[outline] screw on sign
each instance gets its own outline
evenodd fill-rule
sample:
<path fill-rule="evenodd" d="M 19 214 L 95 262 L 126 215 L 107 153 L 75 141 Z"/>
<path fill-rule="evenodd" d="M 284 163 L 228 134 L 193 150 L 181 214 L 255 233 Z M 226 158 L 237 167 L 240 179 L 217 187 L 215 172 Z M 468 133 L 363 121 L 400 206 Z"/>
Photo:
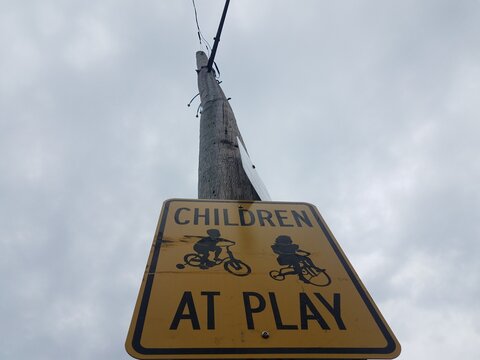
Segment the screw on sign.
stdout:
<path fill-rule="evenodd" d="M 127 350 L 132 356 L 142 359 L 340 359 L 393 358 L 400 354 L 400 345 L 315 207 L 304 203 L 194 200 L 175 199 L 165 202 L 145 272 L 126 344 Z"/>

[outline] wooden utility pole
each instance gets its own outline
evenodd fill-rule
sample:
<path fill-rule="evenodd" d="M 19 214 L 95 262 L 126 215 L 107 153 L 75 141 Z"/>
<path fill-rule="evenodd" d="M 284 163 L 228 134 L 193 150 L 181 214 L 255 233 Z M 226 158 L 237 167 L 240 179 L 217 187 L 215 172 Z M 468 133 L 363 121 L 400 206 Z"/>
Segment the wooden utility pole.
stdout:
<path fill-rule="evenodd" d="M 243 168 L 237 138 L 241 141 L 244 147 L 246 148 L 236 122 L 233 111 L 218 82 L 215 77 L 215 72 L 208 69 L 209 60 L 205 52 L 199 51 L 196 56 L 198 79 L 198 85 L 201 101 L 200 134 L 198 193 L 199 199 L 255 200 L 260 200 L 259 196 L 252 185 Z"/>

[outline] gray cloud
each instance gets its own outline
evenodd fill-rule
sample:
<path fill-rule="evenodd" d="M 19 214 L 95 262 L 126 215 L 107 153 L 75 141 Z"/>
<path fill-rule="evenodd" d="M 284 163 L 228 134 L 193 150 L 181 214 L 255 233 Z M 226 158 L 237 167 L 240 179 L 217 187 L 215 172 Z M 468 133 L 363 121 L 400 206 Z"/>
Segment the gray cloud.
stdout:
<path fill-rule="evenodd" d="M 475 1 L 340 2 L 296 1 L 232 2 L 217 58 L 225 91 L 231 102 L 250 154 L 274 200 L 307 201 L 317 205 L 403 345 L 403 359 L 474 357 L 480 336 L 477 300 L 479 293 L 479 196 L 478 93 L 480 81 L 478 39 L 479 2 Z M 51 0 L 37 4 L 9 2 L 0 5 L 0 172 L 0 254 L 2 323 L 0 357 L 20 359 L 97 358 L 128 359 L 123 346 L 162 201 L 172 197 L 196 198 L 198 127 L 194 106 L 185 105 L 196 92 L 195 53 L 199 46 L 190 2 L 60 2 Z M 222 6 L 216 1 L 197 1 L 202 30 L 208 39 L 213 38 Z"/>

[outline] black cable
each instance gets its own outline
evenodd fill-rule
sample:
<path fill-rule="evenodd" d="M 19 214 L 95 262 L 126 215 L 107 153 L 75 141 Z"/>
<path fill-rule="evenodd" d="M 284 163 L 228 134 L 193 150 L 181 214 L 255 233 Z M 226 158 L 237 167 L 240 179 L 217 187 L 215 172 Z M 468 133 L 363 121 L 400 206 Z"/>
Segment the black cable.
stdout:
<path fill-rule="evenodd" d="M 200 95 L 200 93 L 197 93 L 190 101 L 187 105 L 187 107 L 190 107 L 191 103 L 195 100 L 194 99 Z"/>
<path fill-rule="evenodd" d="M 220 75 L 220 71 L 215 61 L 214 60 L 214 65 L 217 71 L 217 76 L 215 77 L 219 78 L 221 74 Z"/>
<path fill-rule="evenodd" d="M 214 44 L 212 50 L 212 52 L 208 60 L 207 69 L 208 72 L 211 72 L 215 58 L 216 53 L 220 39 L 226 16 L 230 1 L 231 0 L 226 0 L 222 14 L 217 32 L 215 37 L 214 38 Z"/>
<path fill-rule="evenodd" d="M 202 103 L 200 103 L 197 108 L 196 114 L 196 118 L 200 117 L 199 116 L 199 113 L 202 114 L 202 109 L 203 111 L 201 104 Z"/>

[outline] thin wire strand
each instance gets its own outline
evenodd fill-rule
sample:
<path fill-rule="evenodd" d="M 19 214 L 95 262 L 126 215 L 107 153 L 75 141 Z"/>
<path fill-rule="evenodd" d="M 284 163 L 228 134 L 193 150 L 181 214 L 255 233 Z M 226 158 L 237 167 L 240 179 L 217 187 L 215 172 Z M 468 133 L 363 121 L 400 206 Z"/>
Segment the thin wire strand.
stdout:
<path fill-rule="evenodd" d="M 196 98 L 201 94 L 199 93 L 197 93 L 189 102 L 187 105 L 187 107 L 190 107 L 192 103 L 195 99 Z"/>
<path fill-rule="evenodd" d="M 208 56 L 210 56 L 211 47 L 210 45 L 203 35 L 200 29 L 198 18 L 197 8 L 196 7 L 195 0 L 192 0 L 192 2 L 194 10 L 196 24 L 197 28 L 197 32 L 199 39 L 200 45 L 202 45 L 202 39 L 204 43 L 208 53 Z"/>

